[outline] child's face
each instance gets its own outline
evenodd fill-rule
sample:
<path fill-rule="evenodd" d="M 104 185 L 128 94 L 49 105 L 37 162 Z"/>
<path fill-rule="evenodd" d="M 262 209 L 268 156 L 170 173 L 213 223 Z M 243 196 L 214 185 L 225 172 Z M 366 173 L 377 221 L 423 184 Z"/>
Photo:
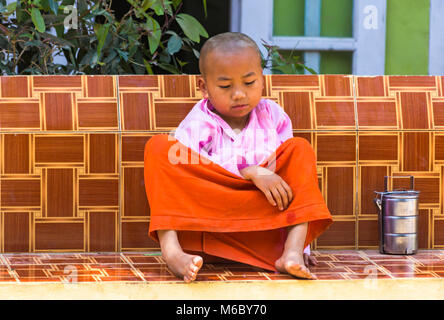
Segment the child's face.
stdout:
<path fill-rule="evenodd" d="M 250 48 L 244 48 L 228 53 L 212 51 L 206 58 L 205 79 L 200 77 L 198 82 L 204 98 L 208 99 L 225 121 L 229 122 L 238 123 L 247 118 L 249 114 L 257 105 L 261 98 L 264 82 L 260 59 L 254 49 Z"/>

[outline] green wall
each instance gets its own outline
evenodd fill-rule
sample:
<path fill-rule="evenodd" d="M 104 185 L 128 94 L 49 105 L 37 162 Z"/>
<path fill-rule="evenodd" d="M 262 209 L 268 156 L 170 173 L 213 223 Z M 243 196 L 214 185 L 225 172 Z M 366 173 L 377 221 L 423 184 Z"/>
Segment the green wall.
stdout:
<path fill-rule="evenodd" d="M 352 37 L 352 22 L 353 0 L 323 0 L 321 6 L 321 32 L 320 36 L 327 37 Z M 304 36 L 304 22 L 305 0 L 274 0 L 273 27 L 273 34 L 276 36 Z M 320 73 L 327 74 L 350 74 L 352 71 L 352 56 L 350 52 L 336 52 L 329 51 L 325 52 L 321 52 L 321 60 Z M 286 56 L 289 52 L 281 52 Z"/>
<path fill-rule="evenodd" d="M 428 75 L 429 40 L 429 20 L 430 0 L 387 0 L 386 25 L 386 41 L 385 74 L 392 75 Z M 352 24 L 353 0 L 322 0 L 321 15 L 321 36 L 328 37 L 352 37 Z M 304 36 L 304 18 L 305 0 L 274 0 L 274 22 L 273 35 L 278 36 Z M 320 73 L 352 73 L 352 54 L 348 52 L 327 52 L 321 52 L 321 68 Z"/>
<path fill-rule="evenodd" d="M 273 5 L 273 34 L 277 36 L 304 36 L 304 20 L 305 4 L 305 0 L 274 0 Z"/>
<path fill-rule="evenodd" d="M 352 37 L 353 35 L 352 29 L 353 29 L 352 23 L 353 11 L 353 0 L 322 0 L 321 11 L 321 36 L 326 37 Z"/>
<path fill-rule="evenodd" d="M 389 75 L 394 75 L 398 74 L 407 75 L 428 75 L 429 37 L 429 18 L 430 0 L 387 0 L 386 46 L 386 62 L 385 73 Z"/>

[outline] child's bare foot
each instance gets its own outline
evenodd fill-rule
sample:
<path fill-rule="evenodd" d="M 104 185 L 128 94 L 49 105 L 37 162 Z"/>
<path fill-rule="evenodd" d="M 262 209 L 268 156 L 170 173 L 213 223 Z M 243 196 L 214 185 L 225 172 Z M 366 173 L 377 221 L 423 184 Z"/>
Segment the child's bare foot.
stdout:
<path fill-rule="evenodd" d="M 187 284 L 195 280 L 198 272 L 203 265 L 203 261 L 202 257 L 195 255 L 191 255 L 186 253 L 182 251 L 182 252 L 167 254 L 163 255 L 169 269 L 179 278 L 183 279 Z"/>
<path fill-rule="evenodd" d="M 303 256 L 302 251 L 300 254 L 294 253 L 287 253 L 282 256 L 275 262 L 275 266 L 278 271 L 283 273 L 287 273 L 292 275 L 298 278 L 311 279 L 317 279 L 315 275 L 311 274 L 309 270 L 305 265 Z"/>

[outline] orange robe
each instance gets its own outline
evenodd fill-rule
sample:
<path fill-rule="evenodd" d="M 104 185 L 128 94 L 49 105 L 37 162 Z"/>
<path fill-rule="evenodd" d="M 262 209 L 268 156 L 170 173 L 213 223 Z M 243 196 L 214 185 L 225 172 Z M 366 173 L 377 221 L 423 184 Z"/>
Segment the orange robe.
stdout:
<path fill-rule="evenodd" d="M 200 252 L 270 270 L 276 271 L 274 263 L 282 254 L 287 234 L 286 227 L 307 222 L 308 226 L 304 248 L 328 228 L 333 221 L 319 189 L 314 151 L 308 142 L 301 138 L 290 138 L 280 145 L 274 154 L 260 166 L 272 169 L 289 185 L 293 193 L 293 199 L 286 210 L 281 211 L 269 203 L 262 191 L 257 188 L 252 181 L 244 179 L 205 158 L 166 134 L 153 136 L 146 144 L 144 158 L 144 174 L 146 191 L 150 208 L 149 236 L 158 242 L 157 230 L 177 230 L 179 242 L 184 251 Z"/>

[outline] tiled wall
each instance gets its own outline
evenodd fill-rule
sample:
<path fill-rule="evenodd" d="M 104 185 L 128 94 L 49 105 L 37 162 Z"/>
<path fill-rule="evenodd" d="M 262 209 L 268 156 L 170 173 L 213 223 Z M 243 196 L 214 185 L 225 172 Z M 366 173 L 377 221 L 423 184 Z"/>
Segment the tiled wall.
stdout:
<path fill-rule="evenodd" d="M 0 78 L 0 252 L 157 250 L 157 245 L 148 238 L 149 209 L 143 184 L 143 147 L 151 135 L 167 132 L 176 127 L 201 96 L 197 89 L 195 76 L 16 76 Z M 377 248 L 377 213 L 373 202 L 374 190 L 382 191 L 384 175 L 415 175 L 416 190 L 421 190 L 419 237 L 420 248 L 444 248 L 444 221 L 442 188 L 444 168 L 444 77 L 418 77 L 382 76 L 378 77 L 267 75 L 264 97 L 275 99 L 292 118 L 295 136 L 301 136 L 309 140 L 317 153 L 320 187 L 336 222 L 315 242 L 315 248 Z M 394 188 L 406 186 L 406 179 L 392 179 L 389 186 Z"/>

